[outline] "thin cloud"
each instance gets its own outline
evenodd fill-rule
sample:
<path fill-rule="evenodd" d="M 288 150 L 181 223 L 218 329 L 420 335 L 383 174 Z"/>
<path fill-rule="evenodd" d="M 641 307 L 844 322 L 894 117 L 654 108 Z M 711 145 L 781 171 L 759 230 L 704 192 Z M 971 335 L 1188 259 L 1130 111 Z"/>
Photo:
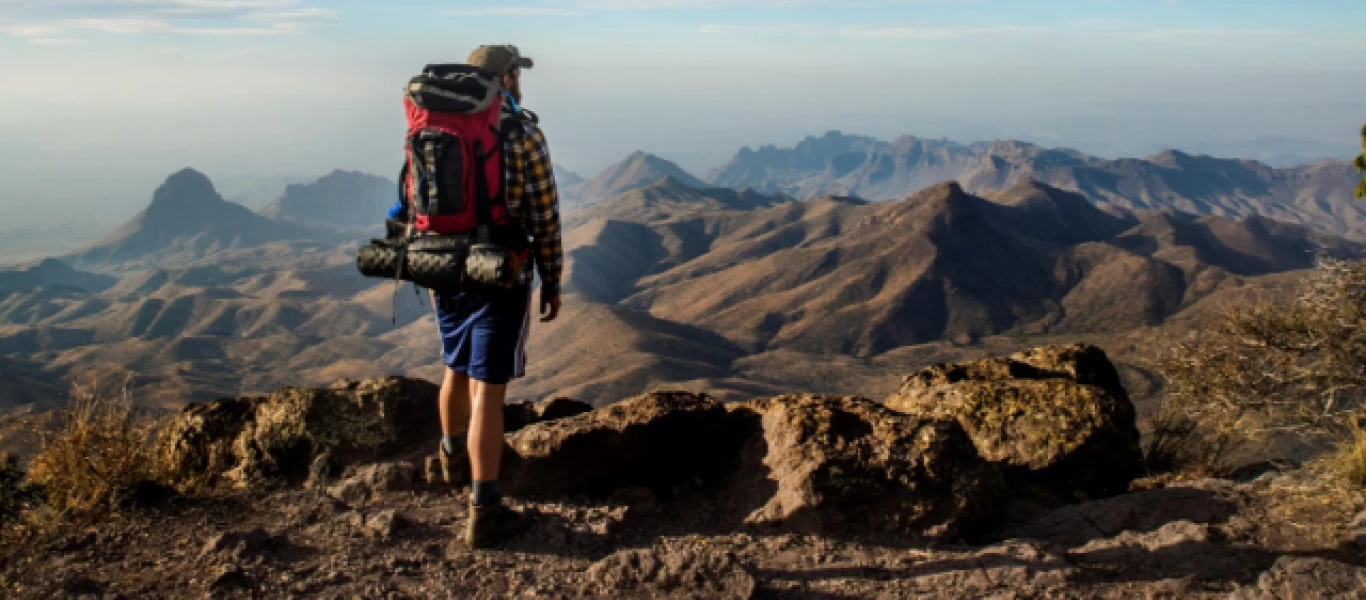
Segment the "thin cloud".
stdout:
<path fill-rule="evenodd" d="M 743 32 L 752 33 L 794 33 L 806 35 L 822 35 L 830 32 L 827 29 L 815 26 L 797 25 L 768 25 L 758 26 L 713 24 L 711 25 L 703 25 L 698 28 L 698 33 L 705 35 L 718 35 Z"/>
<path fill-rule="evenodd" d="M 842 35 L 867 39 L 947 40 L 974 36 L 1042 32 L 1049 30 L 1045 28 L 1007 25 L 994 25 L 990 26 L 939 26 L 917 27 L 859 28 L 846 28 L 841 31 Z"/>
<path fill-rule="evenodd" d="M 1176 29 L 1163 29 L 1135 32 L 1127 35 L 1130 39 L 1154 42 L 1191 44 L 1242 39 L 1290 38 L 1304 36 L 1303 32 L 1291 30 L 1268 29 L 1208 28 L 1180 28 Z"/>
<path fill-rule="evenodd" d="M 82 43 L 82 40 L 70 38 L 55 38 L 33 37 L 26 40 L 32 44 L 49 46 L 72 45 Z"/>
<path fill-rule="evenodd" d="M 941 40 L 956 39 L 973 36 L 1036 32 L 1049 31 L 1045 28 L 1005 25 L 977 26 L 949 26 L 893 27 L 874 28 L 857 26 L 833 26 L 827 27 L 796 25 L 726 25 L 719 24 L 699 26 L 698 32 L 707 35 L 716 35 L 738 33 L 797 33 L 807 35 L 832 35 L 873 40 L 880 39 Z"/>
<path fill-rule="evenodd" d="M 163 34 L 235 36 L 254 36 L 296 33 L 338 19 L 338 11 L 311 6 L 304 0 L 45 0 L 41 3 L 0 2 L 0 19 L 9 23 L 0 32 L 27 39 L 71 39 L 64 34 L 81 31 L 134 35 Z"/>
<path fill-rule="evenodd" d="M 831 7 L 844 8 L 855 8 L 923 3 L 928 0 L 582 0 L 562 3 L 590 8 L 608 10 L 710 10 L 762 8 L 766 9 Z"/>
<path fill-rule="evenodd" d="M 0 31 L 17 37 L 34 38 L 41 38 L 60 34 L 62 30 L 56 27 L 35 25 L 12 25 L 0 27 Z"/>
<path fill-rule="evenodd" d="M 480 9 L 443 10 L 436 13 L 443 16 L 571 16 L 584 14 L 582 10 L 563 8 L 522 6 L 507 6 Z"/>

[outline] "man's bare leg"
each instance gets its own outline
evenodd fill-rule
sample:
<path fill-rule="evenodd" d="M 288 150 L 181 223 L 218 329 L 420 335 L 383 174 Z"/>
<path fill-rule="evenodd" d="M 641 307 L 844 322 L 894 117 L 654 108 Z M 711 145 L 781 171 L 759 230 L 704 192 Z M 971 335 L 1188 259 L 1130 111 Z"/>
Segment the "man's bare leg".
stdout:
<path fill-rule="evenodd" d="M 475 495 L 474 504 L 482 506 L 496 503 L 500 500 L 497 486 L 504 436 L 503 407 L 507 388 L 506 384 L 496 385 L 470 380 L 470 393 L 472 400 L 467 447 L 471 462 L 471 469 Z"/>
<path fill-rule="evenodd" d="M 468 376 L 455 372 L 447 367 L 440 392 L 439 401 L 439 408 L 443 435 L 449 437 L 457 437 L 465 434 L 469 425 L 471 408 L 470 398 L 471 382 Z"/>
<path fill-rule="evenodd" d="M 466 434 L 470 419 L 471 404 L 470 399 L 470 380 L 467 376 L 446 368 L 439 396 L 439 410 L 443 436 L 440 454 L 443 480 L 447 483 L 455 483 L 459 478 L 453 473 L 462 466 L 451 462 L 447 458 L 456 454 L 465 444 L 463 438 Z"/>
<path fill-rule="evenodd" d="M 465 541 L 472 548 L 486 548 L 516 536 L 528 526 L 525 516 L 503 504 L 498 487 L 498 480 L 504 437 L 503 406 L 507 385 L 492 385 L 471 380 L 472 411 L 468 440 L 468 449 L 473 477 L 470 517 L 467 522 Z"/>

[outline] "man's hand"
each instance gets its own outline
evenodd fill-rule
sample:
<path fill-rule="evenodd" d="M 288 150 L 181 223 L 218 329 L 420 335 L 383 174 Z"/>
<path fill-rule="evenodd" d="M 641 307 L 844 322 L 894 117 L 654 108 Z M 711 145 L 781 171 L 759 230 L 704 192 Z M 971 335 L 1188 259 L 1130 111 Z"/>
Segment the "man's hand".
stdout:
<path fill-rule="evenodd" d="M 540 321 L 544 323 L 548 323 L 557 319 L 561 306 L 561 300 L 558 293 L 548 296 L 543 288 L 541 292 L 540 303 L 540 310 L 541 314 Z"/>

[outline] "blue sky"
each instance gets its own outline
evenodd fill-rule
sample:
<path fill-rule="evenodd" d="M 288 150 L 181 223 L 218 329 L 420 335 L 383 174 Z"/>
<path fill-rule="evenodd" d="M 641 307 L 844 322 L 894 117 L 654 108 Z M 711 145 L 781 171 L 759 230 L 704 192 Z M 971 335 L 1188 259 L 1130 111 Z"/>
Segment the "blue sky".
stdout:
<path fill-rule="evenodd" d="M 315 177 L 335 167 L 387 174 L 397 169 L 401 116 L 398 92 L 404 79 L 427 62 L 461 60 L 478 43 L 514 42 L 539 63 L 526 79 L 527 104 L 541 114 L 558 161 L 589 175 L 638 148 L 655 152 L 704 175 L 744 144 L 787 143 L 834 128 L 891 139 L 903 133 L 968 141 L 1010 137 L 1115 156 L 1277 137 L 1348 151 L 1366 112 L 1366 3 L 1359 0 L 907 0 L 903 1 L 571 0 L 484 2 L 225 0 L 0 0 L 0 202 L 0 212 L 11 221 L 80 213 L 118 219 L 137 211 L 163 176 L 189 164 L 219 179 L 277 176 Z"/>

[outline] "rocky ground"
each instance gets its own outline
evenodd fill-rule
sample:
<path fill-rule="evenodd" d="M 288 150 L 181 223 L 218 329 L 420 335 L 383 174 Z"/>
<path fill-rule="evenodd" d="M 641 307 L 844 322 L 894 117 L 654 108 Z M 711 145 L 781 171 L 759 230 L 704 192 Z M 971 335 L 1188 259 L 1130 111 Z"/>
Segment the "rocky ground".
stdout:
<path fill-rule="evenodd" d="M 1130 406 L 1099 351 L 1073 347 L 925 370 L 884 404 L 854 398 L 782 397 L 725 405 L 691 394 L 654 394 L 590 412 L 567 401 L 511 407 L 505 482 L 532 520 L 532 529 L 499 550 L 472 552 L 454 541 L 466 513 L 467 489 L 432 483 L 432 463 L 423 450 L 390 443 L 429 427 L 402 407 L 428 407 L 432 391 L 411 380 L 384 380 L 205 405 L 187 411 L 170 434 L 181 475 L 212 484 L 218 493 L 191 499 L 150 484 L 129 491 L 117 516 L 92 524 L 69 523 L 40 534 L 9 528 L 0 538 L 0 591 L 10 598 L 306 597 L 349 598 L 513 597 L 844 598 L 1090 598 L 1095 597 L 1366 598 L 1366 495 L 1311 467 L 1290 469 L 1269 464 L 1243 470 L 1236 480 L 1140 481 L 1116 494 L 1116 470 L 1132 481 L 1137 440 Z"/>
<path fill-rule="evenodd" d="M 1271 473 L 1245 483 L 1207 479 L 1061 508 L 1001 533 L 1000 540 L 911 544 L 836 535 L 805 535 L 715 527 L 712 506 L 699 502 L 661 503 L 645 492 L 611 501 L 519 502 L 535 518 L 532 529 L 502 550 L 471 552 L 454 541 L 465 512 L 466 495 L 416 487 L 376 493 L 351 505 L 320 489 L 289 490 L 174 503 L 172 507 L 135 511 L 96 526 L 73 528 L 16 547 L 7 539 L 1 579 L 5 598 L 305 597 L 344 598 L 524 597 L 855 598 L 875 597 L 1016 598 L 1164 597 L 1311 598 L 1366 597 L 1366 555 L 1356 545 L 1352 519 L 1364 500 L 1309 472 Z"/>

